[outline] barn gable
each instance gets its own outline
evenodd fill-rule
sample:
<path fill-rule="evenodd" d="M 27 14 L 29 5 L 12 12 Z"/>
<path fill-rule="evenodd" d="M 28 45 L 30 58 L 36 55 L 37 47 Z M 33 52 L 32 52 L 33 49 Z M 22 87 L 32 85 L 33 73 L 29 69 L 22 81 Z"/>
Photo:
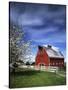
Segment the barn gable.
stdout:
<path fill-rule="evenodd" d="M 42 46 L 38 46 L 38 50 L 36 58 L 36 60 L 35 64 L 37 65 L 42 64 L 49 65 L 49 59 L 47 54 L 45 50 Z"/>

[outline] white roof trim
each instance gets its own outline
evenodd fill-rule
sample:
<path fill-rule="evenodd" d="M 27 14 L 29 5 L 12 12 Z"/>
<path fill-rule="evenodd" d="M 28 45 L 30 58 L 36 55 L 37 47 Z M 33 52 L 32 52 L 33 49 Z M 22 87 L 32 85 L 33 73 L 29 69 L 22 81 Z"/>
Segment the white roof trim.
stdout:
<path fill-rule="evenodd" d="M 63 55 L 57 47 L 51 46 L 51 47 L 50 49 L 47 45 L 43 48 L 45 48 L 47 53 L 49 57 L 60 58 L 64 58 L 64 56 Z"/>

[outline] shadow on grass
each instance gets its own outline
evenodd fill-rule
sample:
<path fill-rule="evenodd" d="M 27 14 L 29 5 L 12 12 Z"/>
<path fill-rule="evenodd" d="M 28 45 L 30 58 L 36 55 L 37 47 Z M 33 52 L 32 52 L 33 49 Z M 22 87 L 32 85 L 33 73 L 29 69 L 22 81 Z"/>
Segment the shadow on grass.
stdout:
<path fill-rule="evenodd" d="M 28 76 L 33 75 L 39 73 L 40 73 L 40 71 L 30 70 L 26 70 L 22 71 L 17 71 L 13 73 L 12 74 L 12 75 L 19 76 L 23 75 L 24 76 Z"/>

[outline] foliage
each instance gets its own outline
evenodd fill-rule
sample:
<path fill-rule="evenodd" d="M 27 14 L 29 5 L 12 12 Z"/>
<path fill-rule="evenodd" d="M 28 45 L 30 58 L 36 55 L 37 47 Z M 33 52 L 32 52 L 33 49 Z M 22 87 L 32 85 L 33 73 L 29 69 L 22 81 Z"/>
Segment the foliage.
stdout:
<path fill-rule="evenodd" d="M 27 56 L 30 52 L 30 47 L 29 49 L 30 45 L 30 42 L 25 42 L 23 38 L 24 38 L 24 34 L 23 30 L 16 25 L 10 24 L 10 30 L 9 28 L 10 36 L 10 43 L 9 41 L 10 45 L 10 63 L 13 62 L 19 61 L 20 60 L 24 62 L 25 62 L 26 58 L 26 54 Z"/>
<path fill-rule="evenodd" d="M 26 65 L 30 65 L 30 64 L 27 60 Z"/>
<path fill-rule="evenodd" d="M 34 63 L 33 61 L 31 65 L 35 65 L 35 61 Z"/>
<path fill-rule="evenodd" d="M 17 59 L 18 61 L 19 55 L 22 53 L 18 50 L 20 50 L 19 46 L 17 44 L 20 40 L 23 34 L 20 30 L 19 28 L 18 30 L 18 27 L 14 25 L 11 24 L 9 31 L 10 33 L 10 43 L 9 41 L 10 45 L 10 62 L 15 62 Z"/>

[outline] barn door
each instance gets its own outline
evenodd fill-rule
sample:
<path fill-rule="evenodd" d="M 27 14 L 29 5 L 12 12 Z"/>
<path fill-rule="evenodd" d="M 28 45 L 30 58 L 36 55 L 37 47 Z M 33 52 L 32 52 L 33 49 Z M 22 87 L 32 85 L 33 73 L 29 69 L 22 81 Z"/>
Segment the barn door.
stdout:
<path fill-rule="evenodd" d="M 40 70 L 45 70 L 45 64 L 40 64 Z"/>

